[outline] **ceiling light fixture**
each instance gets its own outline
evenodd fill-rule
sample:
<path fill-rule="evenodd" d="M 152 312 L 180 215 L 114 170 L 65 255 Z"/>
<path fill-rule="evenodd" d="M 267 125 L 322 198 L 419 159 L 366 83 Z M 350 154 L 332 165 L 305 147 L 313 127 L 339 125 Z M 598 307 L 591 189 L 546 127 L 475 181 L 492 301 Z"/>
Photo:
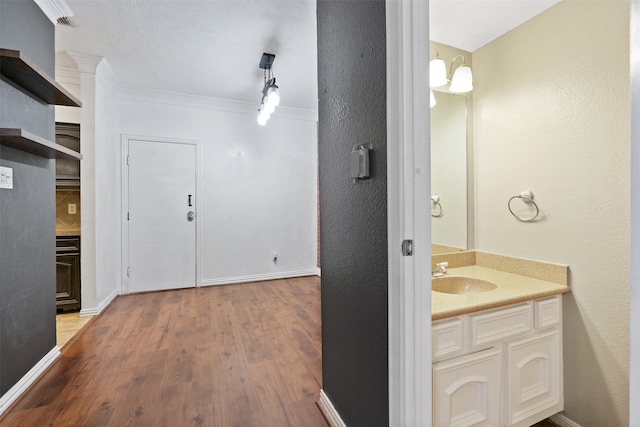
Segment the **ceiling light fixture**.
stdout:
<path fill-rule="evenodd" d="M 264 126 L 280 102 L 279 88 L 276 84 L 276 79 L 273 77 L 272 66 L 275 59 L 275 54 L 263 53 L 260 63 L 259 68 L 264 69 L 264 85 L 262 91 L 262 97 L 258 113 L 257 121 L 259 125 Z"/>
<path fill-rule="evenodd" d="M 451 80 L 449 92 L 458 93 L 465 93 L 473 90 L 473 81 L 471 68 L 465 63 L 465 59 L 463 55 L 458 55 L 453 58 L 451 62 L 448 75 L 447 75 L 445 62 L 436 51 L 436 58 L 430 61 L 430 87 L 440 87 L 444 86 Z M 454 63 L 459 57 L 463 62 L 454 69 Z"/>

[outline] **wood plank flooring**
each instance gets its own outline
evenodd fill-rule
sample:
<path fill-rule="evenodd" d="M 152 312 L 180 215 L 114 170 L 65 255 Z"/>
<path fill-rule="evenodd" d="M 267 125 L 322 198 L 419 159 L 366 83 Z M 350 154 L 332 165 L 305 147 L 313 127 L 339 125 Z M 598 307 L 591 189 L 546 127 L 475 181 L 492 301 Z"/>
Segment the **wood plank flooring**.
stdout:
<path fill-rule="evenodd" d="M 321 383 L 320 278 L 308 277 L 246 284 L 140 294 L 118 297 L 101 316 L 95 319 L 49 370 L 0 420 L 1 426 L 261 426 L 327 426 L 316 405 Z"/>
<path fill-rule="evenodd" d="M 94 316 L 86 316 L 80 317 L 79 312 L 71 312 L 73 313 L 56 314 L 56 343 L 61 350 L 83 327 L 94 319 Z"/>

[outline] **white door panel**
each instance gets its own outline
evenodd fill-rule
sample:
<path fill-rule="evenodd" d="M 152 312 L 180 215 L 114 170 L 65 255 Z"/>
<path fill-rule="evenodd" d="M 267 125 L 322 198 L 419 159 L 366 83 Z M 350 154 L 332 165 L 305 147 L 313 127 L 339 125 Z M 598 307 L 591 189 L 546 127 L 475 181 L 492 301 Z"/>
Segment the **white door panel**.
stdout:
<path fill-rule="evenodd" d="M 196 286 L 196 220 L 188 221 L 188 212 L 195 212 L 196 178 L 196 145 L 190 144 L 130 139 L 128 149 L 129 237 L 129 292 L 137 292 L 192 287 Z M 190 194 L 192 206 L 188 206 Z"/>

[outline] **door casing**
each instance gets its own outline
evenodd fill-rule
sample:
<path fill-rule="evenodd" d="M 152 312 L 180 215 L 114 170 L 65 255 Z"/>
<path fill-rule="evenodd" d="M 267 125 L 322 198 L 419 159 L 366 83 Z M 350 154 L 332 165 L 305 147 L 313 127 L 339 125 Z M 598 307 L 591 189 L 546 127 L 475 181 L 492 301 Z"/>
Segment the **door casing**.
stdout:
<path fill-rule="evenodd" d="M 125 294 L 129 293 L 129 277 L 127 267 L 129 264 L 129 228 L 127 225 L 127 215 L 129 211 L 129 174 L 127 165 L 127 161 L 129 154 L 129 142 L 132 140 L 165 143 L 187 144 L 194 145 L 196 153 L 195 166 L 196 177 L 195 178 L 195 196 L 196 234 L 196 250 L 195 248 L 196 265 L 195 286 L 199 287 L 201 283 L 201 214 L 200 210 L 201 180 L 201 145 L 200 140 L 160 137 L 146 136 L 123 134 L 121 138 L 122 167 L 121 192 L 122 199 L 121 201 L 122 211 L 121 215 L 122 221 L 122 279 L 121 283 L 120 294 Z"/>

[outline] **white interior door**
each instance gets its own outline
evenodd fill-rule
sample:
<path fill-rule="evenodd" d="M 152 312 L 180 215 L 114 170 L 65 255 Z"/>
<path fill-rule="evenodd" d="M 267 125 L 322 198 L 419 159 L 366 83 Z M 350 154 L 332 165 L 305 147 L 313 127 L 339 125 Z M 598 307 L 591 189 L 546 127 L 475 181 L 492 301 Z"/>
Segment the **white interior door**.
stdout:
<path fill-rule="evenodd" d="M 192 287 L 196 286 L 196 220 L 195 216 L 196 176 L 196 145 L 189 143 L 128 139 L 128 235 L 129 247 L 128 292 L 138 292 Z"/>

